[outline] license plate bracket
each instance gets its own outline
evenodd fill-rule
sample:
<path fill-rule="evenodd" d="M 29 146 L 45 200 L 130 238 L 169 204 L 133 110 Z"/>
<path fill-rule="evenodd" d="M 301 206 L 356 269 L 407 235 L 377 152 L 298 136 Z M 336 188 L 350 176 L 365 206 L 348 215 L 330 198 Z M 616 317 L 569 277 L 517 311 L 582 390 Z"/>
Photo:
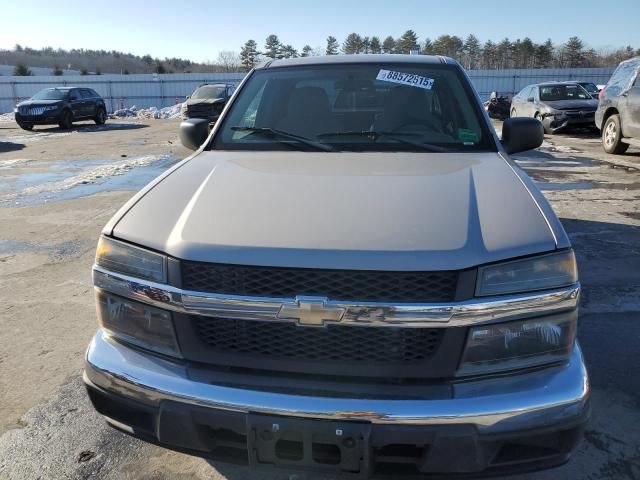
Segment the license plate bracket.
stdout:
<path fill-rule="evenodd" d="M 299 468 L 312 468 L 367 476 L 370 468 L 370 442 L 371 424 L 365 423 L 326 421 L 251 414 L 247 416 L 249 460 L 252 466 L 272 465 Z"/>

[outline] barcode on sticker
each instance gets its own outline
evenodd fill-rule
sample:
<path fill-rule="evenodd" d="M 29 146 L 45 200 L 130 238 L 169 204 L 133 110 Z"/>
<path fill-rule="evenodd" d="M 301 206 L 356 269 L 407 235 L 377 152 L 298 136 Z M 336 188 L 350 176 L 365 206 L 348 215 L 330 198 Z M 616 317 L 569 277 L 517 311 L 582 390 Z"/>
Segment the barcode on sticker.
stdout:
<path fill-rule="evenodd" d="M 378 80 L 421 88 L 431 90 L 434 83 L 434 79 L 418 75 L 400 72 L 385 70 L 381 69 L 376 78 Z"/>

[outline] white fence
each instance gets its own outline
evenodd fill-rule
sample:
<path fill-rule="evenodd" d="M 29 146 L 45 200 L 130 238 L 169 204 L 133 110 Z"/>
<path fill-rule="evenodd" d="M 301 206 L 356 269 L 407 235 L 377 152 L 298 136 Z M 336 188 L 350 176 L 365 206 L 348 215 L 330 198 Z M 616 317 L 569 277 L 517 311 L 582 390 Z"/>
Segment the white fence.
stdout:
<path fill-rule="evenodd" d="M 135 105 L 139 107 L 166 107 L 181 102 L 201 84 L 207 82 L 227 82 L 237 84 L 244 78 L 244 73 L 191 73 L 189 74 L 168 74 L 158 75 L 146 74 L 124 75 L 113 74 L 105 75 L 92 75 L 38 76 L 28 77 L 0 76 L 0 113 L 11 111 L 18 101 L 28 98 L 43 88 L 68 85 L 72 85 L 93 88 L 104 98 L 110 111 Z M 487 99 L 492 91 L 496 91 L 503 95 L 516 93 L 526 85 L 555 80 L 590 81 L 597 84 L 605 84 L 615 68 L 578 68 L 576 69 L 524 69 L 502 70 L 470 70 L 468 73 L 476 89 L 483 99 Z"/>
<path fill-rule="evenodd" d="M 606 84 L 615 68 L 574 68 L 572 69 L 516 69 L 494 70 L 467 70 L 468 74 L 480 96 L 484 100 L 488 99 L 491 92 L 495 91 L 503 95 L 511 95 L 517 93 L 527 85 L 552 81 L 563 81 L 567 80 L 592 82 L 597 85 Z"/>
<path fill-rule="evenodd" d="M 92 88 L 104 98 L 109 110 L 113 111 L 123 107 L 130 107 L 134 105 L 147 108 L 153 106 L 160 108 L 181 102 L 200 85 L 207 82 L 223 82 L 238 84 L 244 77 L 245 73 L 191 73 L 189 74 L 142 74 L 122 75 L 118 74 L 47 76 L 18 77 L 14 76 L 0 77 L 0 112 L 7 112 L 12 110 L 18 101 L 29 98 L 40 90 L 51 87 L 71 85 Z"/>

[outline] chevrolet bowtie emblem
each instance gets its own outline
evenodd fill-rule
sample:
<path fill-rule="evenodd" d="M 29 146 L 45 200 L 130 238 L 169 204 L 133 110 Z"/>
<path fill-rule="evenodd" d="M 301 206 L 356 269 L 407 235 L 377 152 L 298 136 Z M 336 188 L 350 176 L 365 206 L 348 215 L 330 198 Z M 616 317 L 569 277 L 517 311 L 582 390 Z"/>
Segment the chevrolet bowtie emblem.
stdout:
<path fill-rule="evenodd" d="M 311 297 L 297 296 L 295 303 L 287 304 L 282 305 L 276 317 L 282 320 L 295 320 L 299 325 L 323 327 L 326 322 L 340 322 L 345 312 L 345 308 L 331 306 L 327 305 L 327 299 L 322 297 Z"/>

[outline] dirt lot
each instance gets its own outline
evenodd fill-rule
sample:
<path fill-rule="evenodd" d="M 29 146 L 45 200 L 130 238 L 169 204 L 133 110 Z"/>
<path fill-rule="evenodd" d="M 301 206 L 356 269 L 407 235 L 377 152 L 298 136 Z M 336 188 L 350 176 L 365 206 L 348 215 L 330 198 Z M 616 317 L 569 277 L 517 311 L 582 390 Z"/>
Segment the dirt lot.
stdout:
<path fill-rule="evenodd" d="M 0 421 L 0 479 L 110 478 L 119 479 L 291 478 L 289 472 L 251 474 L 243 468 L 211 463 L 146 444 L 109 429 L 90 407 L 80 380 L 84 351 L 96 327 L 90 272 L 96 240 L 103 225 L 134 191 L 189 152 L 177 143 L 178 121 L 158 120 L 131 122 L 112 120 L 103 127 L 82 123 L 69 133 L 45 126 L 26 133 L 11 123 L 0 123 Z M 632 149 L 623 157 L 605 155 L 595 134 L 574 133 L 549 137 L 539 150 L 515 158 L 540 185 L 570 234 L 578 255 L 583 289 L 580 338 L 590 370 L 593 388 L 593 418 L 579 451 L 567 465 L 553 471 L 521 477 L 532 479 L 636 479 L 640 477 L 640 359 L 638 348 L 640 334 L 640 151 Z M 321 478 L 311 475 L 293 475 L 297 478 Z"/>

